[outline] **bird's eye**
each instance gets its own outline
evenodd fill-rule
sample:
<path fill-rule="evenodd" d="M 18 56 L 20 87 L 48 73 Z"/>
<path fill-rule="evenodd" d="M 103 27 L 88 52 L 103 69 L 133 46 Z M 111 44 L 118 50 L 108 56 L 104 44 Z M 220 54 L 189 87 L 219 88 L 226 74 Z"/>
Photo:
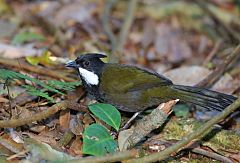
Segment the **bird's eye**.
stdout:
<path fill-rule="evenodd" d="M 89 66 L 90 62 L 89 61 L 85 61 L 82 63 L 86 66 Z"/>

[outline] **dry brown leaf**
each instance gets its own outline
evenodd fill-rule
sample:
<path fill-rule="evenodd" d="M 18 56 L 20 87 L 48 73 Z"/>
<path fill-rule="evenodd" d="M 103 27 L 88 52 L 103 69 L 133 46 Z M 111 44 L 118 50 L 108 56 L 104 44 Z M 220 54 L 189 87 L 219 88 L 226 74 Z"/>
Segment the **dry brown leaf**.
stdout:
<path fill-rule="evenodd" d="M 82 155 L 82 142 L 80 138 L 82 138 L 77 136 L 76 138 L 72 143 L 70 147 L 70 151 L 69 151 L 71 155 L 75 155 L 80 156 Z"/>
<path fill-rule="evenodd" d="M 9 136 L 13 139 L 12 140 L 16 142 L 17 143 L 21 143 L 19 144 L 24 143 L 21 133 L 18 132 L 12 128 L 9 128 L 10 134 Z"/>
<path fill-rule="evenodd" d="M 196 84 L 206 77 L 208 75 L 211 73 L 208 69 L 203 67 L 197 66 L 186 66 L 182 67 L 170 70 L 164 73 L 163 75 L 168 78 L 172 80 L 174 84 L 184 85 L 191 86 L 195 85 Z"/>
<path fill-rule="evenodd" d="M 77 115 L 73 115 L 71 118 L 69 127 L 72 133 L 74 133 L 76 135 L 82 135 L 83 131 L 83 125 L 82 121 L 80 117 L 83 115 L 81 113 Z"/>
<path fill-rule="evenodd" d="M 47 128 L 40 133 L 38 135 L 30 132 L 24 132 L 25 135 L 28 135 L 28 137 L 38 140 L 42 142 L 44 142 L 54 147 L 59 148 L 60 148 L 58 143 L 57 140 L 59 140 L 61 136 L 57 130 L 58 129 L 53 130 L 49 131 L 51 130 L 47 130 Z"/>
<path fill-rule="evenodd" d="M 28 46 L 16 46 L 8 44 L 2 43 L 0 43 L 0 57 L 13 59 L 29 56 L 37 56 L 42 54 L 43 50 L 39 49 L 36 49 L 31 46 L 27 45 Z"/>
<path fill-rule="evenodd" d="M 25 89 L 19 86 L 12 86 L 4 87 L 3 83 L 2 85 L 1 83 L 0 86 L 1 94 L 8 96 L 8 92 L 7 87 L 9 90 L 9 94 L 11 97 L 12 98 L 18 97 L 18 95 L 26 91 Z"/>
<path fill-rule="evenodd" d="M 70 118 L 71 117 L 70 112 L 69 110 L 64 110 L 60 112 L 60 115 L 59 120 L 60 126 L 63 131 L 65 131 L 69 128 Z"/>
<path fill-rule="evenodd" d="M 217 83 L 213 85 L 212 89 L 216 91 L 228 94 L 232 94 L 237 88 L 238 90 L 239 85 L 239 81 L 236 80 L 232 78 L 229 74 L 226 74 L 220 78 L 217 82 Z"/>
<path fill-rule="evenodd" d="M 156 25 L 155 21 L 154 21 L 150 19 L 148 19 L 144 24 L 144 29 L 142 38 L 141 43 L 143 48 L 147 48 L 151 43 L 153 43 L 154 40 L 156 35 L 155 27 Z"/>
<path fill-rule="evenodd" d="M 171 62 L 178 62 L 183 60 L 192 56 L 192 51 L 187 42 L 184 38 L 180 29 L 176 29 L 169 25 L 164 23 L 161 23 L 157 25 L 156 30 L 157 34 L 155 40 L 155 45 L 156 51 L 161 57 L 165 57 Z"/>
<path fill-rule="evenodd" d="M 7 103 L 9 100 L 1 96 L 0 97 L 0 103 Z"/>
<path fill-rule="evenodd" d="M 84 3 L 84 1 L 75 1 L 77 2 L 69 3 L 65 5 L 57 12 L 55 17 L 54 19 L 56 24 L 59 25 L 63 25 L 67 22 L 71 20 L 79 23 L 83 23 L 92 19 L 92 14 L 95 8 L 95 5 L 88 3 Z"/>
<path fill-rule="evenodd" d="M 24 119 L 30 117 L 34 114 L 33 111 L 29 111 L 31 110 L 24 108 L 26 107 L 16 107 L 12 112 L 13 116 L 17 118 Z M 30 123 L 29 125 L 31 125 Z"/>
<path fill-rule="evenodd" d="M 30 127 L 30 131 L 32 131 L 36 133 L 39 133 L 46 129 L 46 126 L 37 124 L 38 125 L 34 125 Z"/>
<path fill-rule="evenodd" d="M 231 154 L 230 157 L 234 159 L 239 161 L 240 159 L 240 153 L 235 153 L 237 154 Z"/>
<path fill-rule="evenodd" d="M 94 120 L 89 113 L 85 113 L 84 116 L 83 120 L 84 126 L 85 128 L 94 122 Z"/>
<path fill-rule="evenodd" d="M 9 150 L 15 153 L 18 153 L 22 151 L 23 149 L 23 144 L 19 143 L 17 143 L 10 137 L 8 136 L 10 135 L 4 135 L 0 137 L 0 144 Z"/>
<path fill-rule="evenodd" d="M 6 148 L 4 148 L 6 147 L 0 144 L 0 153 L 3 155 L 8 155 L 6 156 L 14 154 L 15 153 L 10 150 Z"/>

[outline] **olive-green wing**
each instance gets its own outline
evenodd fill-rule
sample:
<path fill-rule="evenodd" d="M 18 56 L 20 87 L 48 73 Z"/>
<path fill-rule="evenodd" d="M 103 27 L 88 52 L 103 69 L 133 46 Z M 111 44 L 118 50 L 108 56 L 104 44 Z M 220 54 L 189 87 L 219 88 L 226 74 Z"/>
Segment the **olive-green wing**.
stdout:
<path fill-rule="evenodd" d="M 122 65 L 118 64 L 106 64 L 104 68 L 103 68 L 100 85 L 100 89 L 105 92 L 117 94 L 118 93 L 123 93 L 145 89 L 151 88 L 159 86 L 163 86 L 172 84 L 172 82 L 168 79 L 156 73 L 152 72 L 148 70 L 138 68 L 138 67 Z"/>

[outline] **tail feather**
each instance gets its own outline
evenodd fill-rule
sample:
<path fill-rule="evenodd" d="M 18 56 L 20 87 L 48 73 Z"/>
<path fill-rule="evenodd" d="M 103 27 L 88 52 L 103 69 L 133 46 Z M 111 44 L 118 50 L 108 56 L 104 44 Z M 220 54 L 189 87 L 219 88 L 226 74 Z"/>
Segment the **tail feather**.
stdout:
<path fill-rule="evenodd" d="M 237 98 L 233 96 L 217 92 L 206 89 L 193 87 L 188 86 L 174 85 L 171 87 L 176 90 L 181 96 L 180 100 L 182 100 L 182 101 L 203 107 L 209 110 L 216 110 L 221 111 L 234 102 Z"/>

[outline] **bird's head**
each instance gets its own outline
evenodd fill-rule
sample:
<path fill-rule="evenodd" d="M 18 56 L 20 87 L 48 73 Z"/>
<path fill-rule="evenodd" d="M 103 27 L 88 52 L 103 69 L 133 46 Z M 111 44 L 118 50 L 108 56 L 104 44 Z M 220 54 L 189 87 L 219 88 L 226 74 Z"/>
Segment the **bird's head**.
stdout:
<path fill-rule="evenodd" d="M 108 56 L 105 55 L 96 53 L 86 53 L 88 54 L 78 56 L 76 60 L 67 62 L 66 65 L 66 67 L 73 68 L 77 70 L 78 71 L 81 78 L 83 80 L 88 84 L 91 85 L 98 85 L 99 83 L 99 76 L 103 67 L 104 63 L 100 58 L 104 58 Z"/>

